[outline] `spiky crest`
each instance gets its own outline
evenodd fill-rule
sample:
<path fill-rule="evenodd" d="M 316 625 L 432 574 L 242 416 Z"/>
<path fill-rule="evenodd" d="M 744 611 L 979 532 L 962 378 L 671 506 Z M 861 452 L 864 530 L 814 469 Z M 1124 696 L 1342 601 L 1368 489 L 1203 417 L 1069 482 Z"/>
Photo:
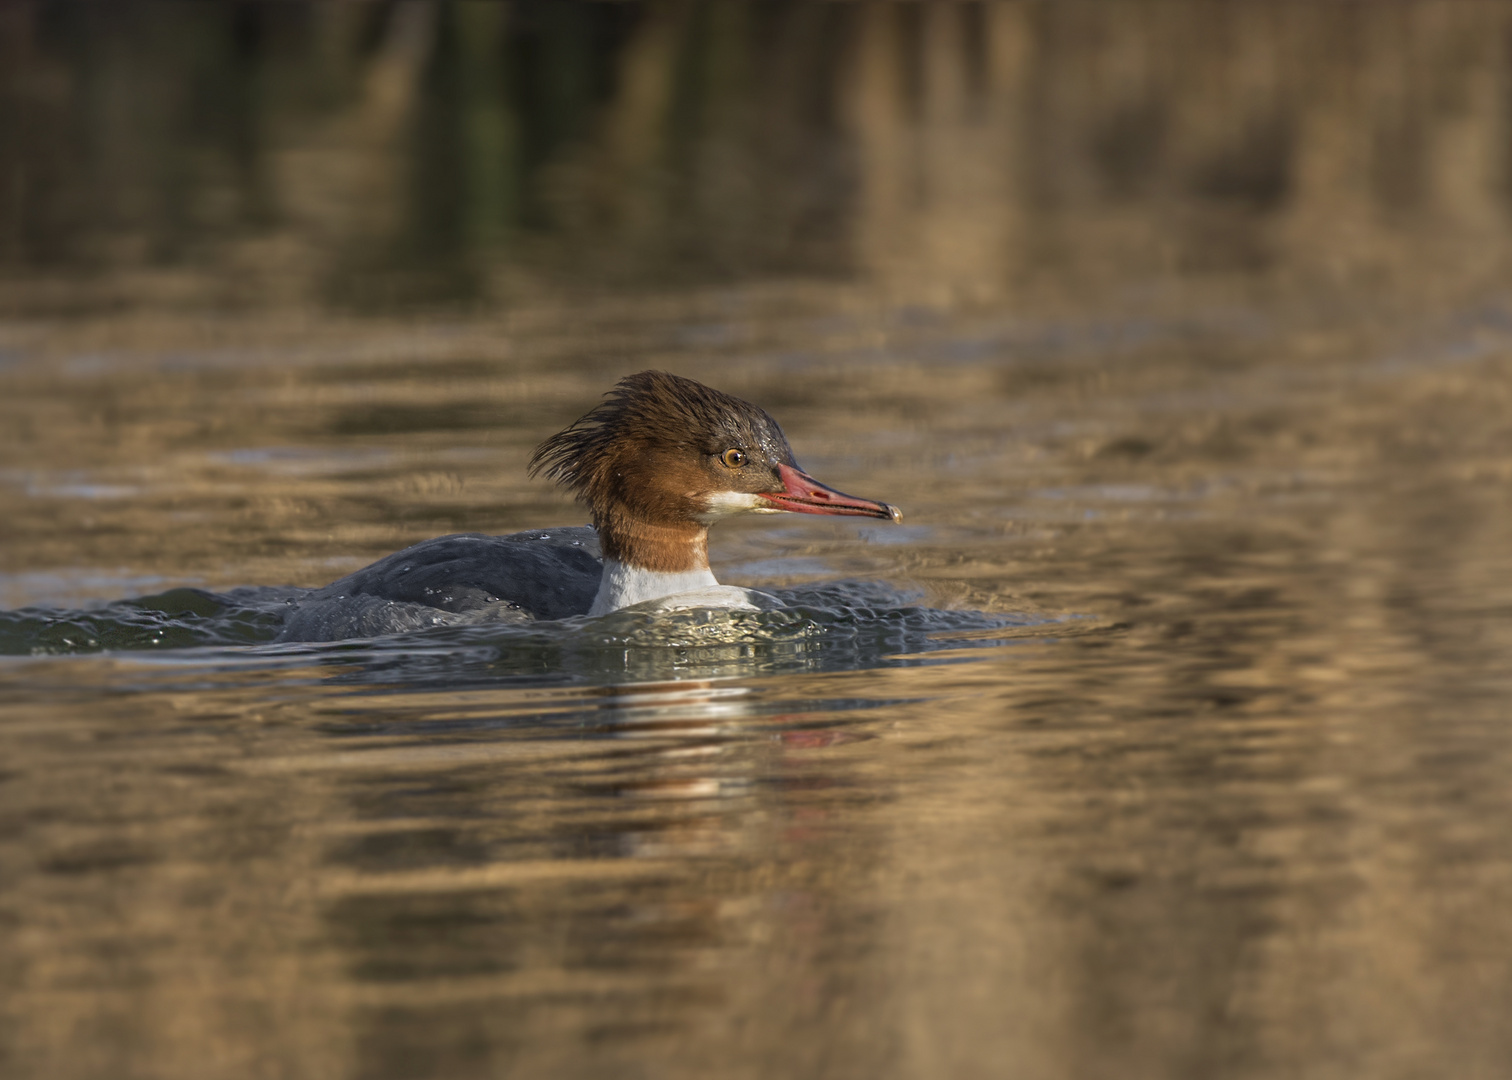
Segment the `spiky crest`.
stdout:
<path fill-rule="evenodd" d="M 654 511 L 661 508 L 643 505 L 647 493 L 634 491 L 630 477 L 648 475 L 648 455 L 664 458 L 681 455 L 688 458 L 717 453 L 730 446 L 764 447 L 779 460 L 792 461 L 792 453 L 776 422 L 757 406 L 689 379 L 653 369 L 623 377 L 596 407 L 562 431 L 545 440 L 535 451 L 530 462 L 530 475 L 546 475 L 562 484 L 600 514 L 613 501 L 629 502 L 629 509 Z"/>

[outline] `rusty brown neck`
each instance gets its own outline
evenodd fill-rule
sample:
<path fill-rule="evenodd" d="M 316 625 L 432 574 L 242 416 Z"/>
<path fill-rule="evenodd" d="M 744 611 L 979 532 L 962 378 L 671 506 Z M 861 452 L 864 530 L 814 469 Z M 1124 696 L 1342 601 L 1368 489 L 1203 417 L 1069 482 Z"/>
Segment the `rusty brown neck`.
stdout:
<path fill-rule="evenodd" d="M 708 570 L 707 526 L 697 522 L 655 523 L 637 519 L 621 508 L 612 508 L 605 512 L 595 514 L 595 522 L 604 558 L 626 566 L 659 573 L 683 573 Z"/>

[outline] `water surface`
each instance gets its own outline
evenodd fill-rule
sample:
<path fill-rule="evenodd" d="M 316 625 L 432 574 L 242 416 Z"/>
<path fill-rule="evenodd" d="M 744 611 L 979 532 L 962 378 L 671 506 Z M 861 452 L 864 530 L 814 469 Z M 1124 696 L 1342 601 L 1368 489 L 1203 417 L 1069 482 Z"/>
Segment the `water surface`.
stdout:
<path fill-rule="evenodd" d="M 25 186 L 0 217 L 0 928 L 0 1069 L 6 1076 L 1495 1077 L 1512 1067 L 1512 728 L 1512 306 L 1501 267 L 1508 242 L 1502 11 L 1464 3 L 1346 7 L 1169 5 L 844 5 L 515 5 L 503 23 L 467 4 L 194 16 L 168 35 L 154 5 L 14 6 L 0 32 L 16 60 L 2 98 L 28 125 L 14 160 L 69 184 Z M 582 510 L 524 471 L 531 450 L 630 370 L 664 367 L 752 399 L 777 416 L 804 466 L 828 483 L 902 506 L 904 526 L 791 516 L 719 525 L 710 548 L 721 582 L 793 592 L 784 614 L 459 629 L 325 645 L 275 645 L 276 612 L 212 598 L 246 586 L 315 586 L 433 534 L 581 524 Z M 189 63 L 213 124 L 166 84 Z M 785 95 L 748 75 L 787 57 Z M 580 66 L 531 67 L 545 41 Z M 1355 92 L 1410 71 L 1397 96 Z"/>

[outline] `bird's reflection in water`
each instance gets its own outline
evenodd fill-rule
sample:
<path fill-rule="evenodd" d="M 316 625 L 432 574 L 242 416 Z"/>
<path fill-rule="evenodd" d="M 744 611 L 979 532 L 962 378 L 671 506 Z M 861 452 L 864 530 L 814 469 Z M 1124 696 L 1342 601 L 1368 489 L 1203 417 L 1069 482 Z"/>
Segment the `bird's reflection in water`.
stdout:
<path fill-rule="evenodd" d="M 616 853 L 623 856 L 669 858 L 732 854 L 756 842 L 763 816 L 762 780 L 781 766 L 773 760 L 773 734 L 792 718 L 763 709 L 753 687 L 702 680 L 614 687 L 599 702 L 601 731 L 621 745 L 605 751 L 607 774 L 584 782 L 579 789 L 589 798 L 615 798 L 656 805 L 657 823 L 649 828 L 639 813 L 631 811 Z"/>
<path fill-rule="evenodd" d="M 543 1030 L 557 1029 L 567 1048 L 591 1037 L 611 1057 L 644 1053 L 649 1041 L 699 1042 L 732 1015 L 781 1008 L 800 1020 L 832 995 L 827 984 L 849 970 L 836 958 L 864 948 L 869 925 L 835 894 L 846 868 L 868 859 L 860 830 L 848 825 L 844 857 L 836 859 L 833 804 L 850 790 L 841 760 L 820 752 L 859 738 L 816 703 L 773 702 L 759 686 L 720 679 L 617 685 L 574 693 L 573 724 L 503 728 L 501 738 L 456 744 L 457 757 L 423 780 L 411 769 L 395 768 L 352 785 L 359 817 L 383 816 L 376 828 L 407 834 L 433 857 L 418 867 L 416 845 L 392 847 L 394 866 L 367 846 L 366 875 L 352 876 L 327 909 L 328 925 L 360 990 L 354 1018 L 360 1057 L 378 1075 L 395 1075 L 398 1050 L 475 1055 L 448 1065 L 463 1074 L 482 1067 L 551 1068 Z M 781 984 L 807 988 L 790 1000 L 768 998 Z M 814 975 L 821 956 L 830 973 Z"/>

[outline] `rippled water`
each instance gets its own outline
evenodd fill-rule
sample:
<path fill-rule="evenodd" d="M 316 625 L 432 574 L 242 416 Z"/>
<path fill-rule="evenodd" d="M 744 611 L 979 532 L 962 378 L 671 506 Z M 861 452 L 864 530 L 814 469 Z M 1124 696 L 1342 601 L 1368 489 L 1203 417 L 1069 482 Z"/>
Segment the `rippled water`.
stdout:
<path fill-rule="evenodd" d="M 0 120 L 12 116 L 0 239 L 0 1072 L 4 1077 L 1503 1077 L 1512 1063 L 1512 315 L 1504 43 L 1512 15 L 1488 5 L 1209 5 L 510 5 L 192 5 L 166 24 L 158 4 L 13 5 L 0 15 Z M 318 586 L 426 536 L 581 524 L 582 510 L 524 471 L 531 450 L 630 370 L 669 368 L 764 405 L 814 476 L 904 508 L 904 526 L 794 516 L 720 524 L 709 545 L 719 580 L 782 593 L 784 610 L 459 628 L 317 645 L 275 643 L 284 590 Z M 782 93 L 749 73 L 781 70 Z"/>
<path fill-rule="evenodd" d="M 792 398 L 789 364 L 755 355 L 676 365 L 770 403 L 814 472 L 905 505 L 904 528 L 792 519 L 716 528 L 712 546 L 721 579 L 795 591 L 785 612 L 455 629 L 320 646 L 269 645 L 277 619 L 204 591 L 258 583 L 320 584 L 372 556 L 461 523 L 499 529 L 574 518 L 572 508 L 522 477 L 532 441 L 593 399 L 612 363 L 590 355 L 555 380 L 480 358 L 438 382 L 425 362 L 220 365 L 123 354 L 81 376 L 21 363 L 8 374 L 10 414 L 45 413 L 4 490 L 11 559 L 49 569 L 11 573 L 0 660 L 7 1068 L 13 1075 L 466 1075 L 664 1070 L 677 1075 L 1169 1075 L 1418 1075 L 1452 1059 L 1466 1075 L 1496 1075 L 1506 1060 L 1509 736 L 1511 337 L 1495 309 L 1398 327 L 1233 330 L 1155 321 L 1135 348 L 1085 343 L 1085 361 L 1044 363 L 960 317 L 933 322 L 887 363 L 811 345 L 815 392 Z M 549 422 L 452 429 L 450 416 L 533 386 Z M 421 387 L 435 427 L 343 434 L 340 417 L 409 408 Z M 242 420 L 205 423 L 226 396 L 249 404 Z M 939 366 L 964 341 L 971 358 Z"/>

